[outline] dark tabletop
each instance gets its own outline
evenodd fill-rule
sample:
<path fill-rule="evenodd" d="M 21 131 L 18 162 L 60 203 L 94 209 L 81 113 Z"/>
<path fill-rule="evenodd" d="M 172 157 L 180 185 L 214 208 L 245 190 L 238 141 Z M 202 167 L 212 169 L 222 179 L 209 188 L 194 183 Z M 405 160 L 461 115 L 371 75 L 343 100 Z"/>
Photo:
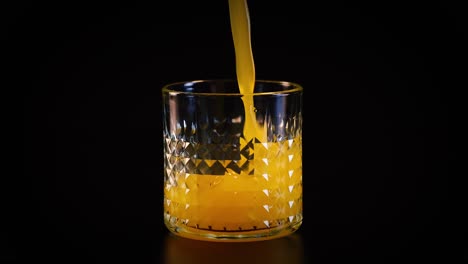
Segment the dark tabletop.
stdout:
<path fill-rule="evenodd" d="M 227 3 L 168 3 L 160 5 L 142 1 L 124 3 L 80 1 L 76 3 L 17 2 L 7 11 L 8 77 L 14 78 L 24 100 L 24 177 L 19 178 L 26 193 L 15 198 L 8 218 L 19 228 L 7 228 L 5 259 L 75 263 L 109 263 L 119 261 L 135 263 L 329 263 L 368 260 L 378 263 L 393 263 L 408 260 L 420 263 L 431 259 L 445 264 L 448 258 L 463 259 L 462 241 L 464 229 L 459 227 L 450 201 L 449 170 L 454 155 L 450 150 L 452 98 L 456 98 L 462 69 L 454 66 L 457 60 L 464 58 L 466 35 L 461 26 L 466 19 L 455 4 L 419 5 L 393 1 L 389 4 L 291 1 L 266 6 L 256 3 L 250 4 L 253 50 L 258 79 L 276 79 L 296 82 L 304 85 L 304 147 L 303 152 L 304 223 L 294 235 L 276 240 L 251 243 L 209 243 L 177 238 L 168 234 L 162 222 L 162 169 L 161 87 L 170 82 L 200 79 L 233 78 L 235 74 L 234 53 L 229 25 Z"/>

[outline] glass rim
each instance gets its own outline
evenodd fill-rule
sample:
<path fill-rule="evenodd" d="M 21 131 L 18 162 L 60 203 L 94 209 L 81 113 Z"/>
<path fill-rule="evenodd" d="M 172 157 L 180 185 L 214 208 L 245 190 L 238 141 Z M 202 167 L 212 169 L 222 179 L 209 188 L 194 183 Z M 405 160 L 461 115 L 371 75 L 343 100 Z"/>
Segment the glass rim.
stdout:
<path fill-rule="evenodd" d="M 236 92 L 229 93 L 227 92 L 204 92 L 184 91 L 180 91 L 171 89 L 171 87 L 191 83 L 199 83 L 222 82 L 232 82 L 236 83 L 238 81 L 235 79 L 198 79 L 200 80 L 182 81 L 170 83 L 163 85 L 162 92 L 174 95 L 179 94 L 199 95 L 210 96 L 218 95 L 225 96 L 242 96 L 249 95 L 253 96 L 268 95 L 274 95 L 289 94 L 297 92 L 302 92 L 304 88 L 300 84 L 293 82 L 289 81 L 273 80 L 261 79 L 255 80 L 255 83 L 278 84 L 291 86 L 291 88 L 279 91 L 263 92 L 244 93 Z"/>

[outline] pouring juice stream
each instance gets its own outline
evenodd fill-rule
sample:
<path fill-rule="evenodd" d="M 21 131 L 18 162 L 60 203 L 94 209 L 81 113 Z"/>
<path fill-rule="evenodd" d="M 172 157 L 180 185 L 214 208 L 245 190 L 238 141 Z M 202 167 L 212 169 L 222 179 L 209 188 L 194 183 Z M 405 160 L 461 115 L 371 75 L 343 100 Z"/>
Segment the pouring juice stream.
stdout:
<path fill-rule="evenodd" d="M 240 93 L 244 95 L 242 98 L 244 104 L 245 114 L 244 136 L 246 140 L 248 140 L 256 138 L 263 142 L 263 130 L 256 122 L 254 101 L 252 95 L 254 91 L 255 79 L 255 67 L 251 45 L 250 19 L 246 0 L 229 0 L 230 21 L 235 51 L 236 63 L 236 72 Z"/>

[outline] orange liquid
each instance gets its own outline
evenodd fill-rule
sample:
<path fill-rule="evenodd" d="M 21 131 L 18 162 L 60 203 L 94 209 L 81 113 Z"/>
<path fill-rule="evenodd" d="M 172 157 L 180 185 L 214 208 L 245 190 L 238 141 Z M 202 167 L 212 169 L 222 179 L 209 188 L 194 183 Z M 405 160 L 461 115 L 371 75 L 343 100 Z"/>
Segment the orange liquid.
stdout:
<path fill-rule="evenodd" d="M 250 39 L 250 25 L 247 5 L 245 0 L 229 0 L 231 25 L 236 57 L 236 66 L 237 78 L 245 109 L 245 124 L 241 141 L 241 148 L 249 148 L 250 153 L 255 152 L 253 161 L 243 157 L 236 164 L 244 165 L 249 168 L 239 174 L 229 169 L 224 175 L 214 175 L 182 173 L 176 175 L 177 187 L 166 183 L 165 194 L 165 204 L 166 220 L 176 225 L 183 225 L 191 233 L 195 235 L 208 232 L 220 234 L 235 231 L 239 233 L 246 233 L 264 232 L 271 229 L 300 223 L 302 219 L 302 150 L 300 137 L 279 142 L 266 142 L 266 127 L 261 127 L 256 121 L 253 94 L 255 79 L 255 70 Z M 216 161 L 224 162 L 223 166 L 227 168 L 230 161 Z"/>
<path fill-rule="evenodd" d="M 282 142 L 258 143 L 255 147 L 255 158 L 250 164 L 255 170 L 254 176 L 246 172 L 237 173 L 230 171 L 223 175 L 190 174 L 182 173 L 177 176 L 177 187 L 169 186 L 165 189 L 165 209 L 172 217 L 188 227 L 193 228 L 192 232 L 211 230 L 216 231 L 259 231 L 284 225 L 298 220 L 302 211 L 302 183 L 301 142 L 297 139 Z"/>
<path fill-rule="evenodd" d="M 255 137 L 259 139 L 263 142 L 263 137 L 264 133 L 262 128 L 255 123 L 255 110 L 252 93 L 254 92 L 255 76 L 255 69 L 252 49 L 251 46 L 250 22 L 248 8 L 246 0 L 229 0 L 229 6 L 231 26 L 236 58 L 236 69 L 237 77 L 240 93 L 244 95 L 242 99 L 244 104 L 245 116 L 244 137 L 247 139 L 251 139 Z"/>

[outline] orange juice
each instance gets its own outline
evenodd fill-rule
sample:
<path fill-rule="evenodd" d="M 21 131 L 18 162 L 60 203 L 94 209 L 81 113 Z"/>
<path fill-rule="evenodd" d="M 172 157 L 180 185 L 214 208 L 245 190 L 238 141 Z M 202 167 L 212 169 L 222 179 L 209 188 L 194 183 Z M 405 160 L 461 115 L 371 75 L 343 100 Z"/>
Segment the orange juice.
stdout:
<path fill-rule="evenodd" d="M 255 153 L 250 165 L 252 170 L 239 173 L 228 169 L 224 175 L 191 174 L 183 172 L 174 176 L 177 186 L 166 184 L 165 193 L 165 208 L 167 220 L 179 224 L 186 225 L 193 233 L 209 231 L 224 232 L 247 232 L 262 231 L 289 225 L 302 221 L 302 154 L 300 137 L 280 142 L 257 143 L 253 146 Z M 244 158 L 237 162 L 241 164 L 248 161 Z M 224 167 L 228 167 L 229 161 L 225 161 Z"/>
<path fill-rule="evenodd" d="M 296 230 L 302 222 L 302 139 L 300 133 L 293 138 L 287 138 L 267 141 L 267 126 L 257 123 L 254 100 L 255 70 L 251 47 L 249 15 L 246 0 L 229 0 L 230 20 L 235 50 L 237 79 L 245 112 L 243 134 L 240 139 L 241 153 L 239 160 L 204 160 L 207 166 L 211 166 L 215 163 L 227 169 L 223 175 L 191 173 L 186 170 L 171 172 L 172 178 L 165 183 L 164 204 L 166 223 L 172 226 L 179 226 L 179 235 L 208 240 L 212 237 L 227 238 L 234 236 L 239 240 L 262 239 L 286 235 Z M 231 169 L 229 165 L 234 164 L 242 170 Z M 173 144 L 167 141 L 167 145 Z"/>
<path fill-rule="evenodd" d="M 254 92 L 255 78 L 255 67 L 251 45 L 250 22 L 248 8 L 246 0 L 229 0 L 229 6 L 231 26 L 236 58 L 236 70 L 239 89 L 240 93 L 244 95 L 243 98 L 245 113 L 245 120 L 244 137 L 248 139 L 258 138 L 260 141 L 264 141 L 262 128 L 257 125 L 255 121 L 255 106 L 254 106 L 252 93 Z"/>

